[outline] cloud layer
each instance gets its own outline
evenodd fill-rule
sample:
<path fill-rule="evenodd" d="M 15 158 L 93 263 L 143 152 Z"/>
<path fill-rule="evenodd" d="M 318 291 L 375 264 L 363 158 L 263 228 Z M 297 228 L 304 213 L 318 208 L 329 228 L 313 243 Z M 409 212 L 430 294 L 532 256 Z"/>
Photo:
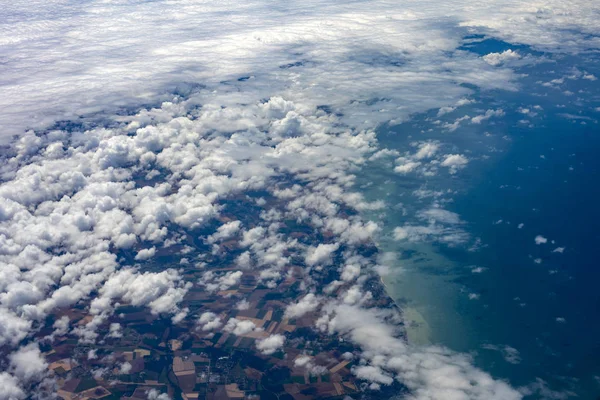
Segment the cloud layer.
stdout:
<path fill-rule="evenodd" d="M 419 142 L 405 155 L 379 148 L 374 130 L 381 124 L 402 122 L 416 113 L 438 108 L 441 116 L 469 103 L 470 88 L 517 90 L 517 77 L 509 64 L 518 57 L 511 53 L 481 56 L 458 49 L 466 35 L 478 32 L 547 50 L 572 51 L 600 47 L 596 34 L 599 7 L 594 1 L 557 2 L 424 2 L 358 1 L 347 3 L 313 0 L 303 3 L 172 1 L 55 2 L 14 2 L 0 10 L 3 23 L 0 29 L 0 138 L 5 144 L 0 159 L 0 345 L 10 349 L 1 362 L 9 368 L 0 374 L 0 398 L 24 398 L 30 381 L 43 378 L 45 363 L 31 337 L 43 327 L 46 317 L 78 304 L 93 317 L 85 324 L 73 327 L 67 317 L 54 322 L 54 334 L 74 334 L 84 343 L 93 343 L 119 303 L 130 304 L 181 322 L 189 311 L 180 305 L 191 286 L 177 264 L 159 271 L 152 268 L 153 259 L 181 240 L 187 232 L 208 227 L 221 215 L 226 199 L 254 191 L 265 191 L 278 206 L 262 208 L 268 201 L 255 198 L 262 222 L 250 227 L 236 220 L 223 223 L 203 239 L 218 254 L 224 241 L 236 237 L 243 251 L 235 260 L 235 271 L 204 275 L 201 284 L 209 292 L 223 291 L 239 283 L 246 268 L 259 269 L 261 282 L 273 288 L 289 273 L 290 251 L 301 255 L 307 275 L 304 285 L 320 295 L 310 293 L 285 310 L 290 318 L 320 311 L 319 330 L 346 336 L 364 349 L 354 374 L 378 386 L 401 380 L 418 399 L 517 399 L 519 393 L 474 367 L 468 357 L 440 348 L 414 348 L 399 339 L 397 315 L 376 307 L 366 283 L 377 267 L 352 251 L 354 247 L 371 240 L 381 227 L 360 217 L 357 211 L 382 209 L 384 202 L 368 202 L 352 190 L 355 172 L 371 157 L 395 156 L 394 172 L 427 177 L 441 169 L 455 175 L 469 164 L 470 158 L 437 142 Z M 426 237 L 448 243 L 463 243 L 467 238 L 458 216 L 436 204 L 416 216 L 424 225 L 398 227 L 394 234 L 399 241 Z M 306 245 L 278 230 L 283 218 L 304 222 L 332 240 Z M 241 321 L 223 321 L 214 313 L 203 313 L 198 320 L 199 331 L 225 329 L 238 334 L 255 328 Z M 504 114 L 502 109 L 491 109 L 473 117 L 466 116 L 445 127 L 449 133 L 466 123 L 479 124 Z M 273 335 L 257 343 L 257 350 L 269 355 L 283 346 L 286 337 Z M 322 289 L 310 273 L 339 267 L 339 278 Z"/>

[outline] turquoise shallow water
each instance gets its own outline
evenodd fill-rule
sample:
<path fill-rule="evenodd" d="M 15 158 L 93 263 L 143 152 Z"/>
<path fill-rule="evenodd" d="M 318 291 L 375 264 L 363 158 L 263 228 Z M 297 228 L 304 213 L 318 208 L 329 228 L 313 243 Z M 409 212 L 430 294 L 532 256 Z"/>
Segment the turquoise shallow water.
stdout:
<path fill-rule="evenodd" d="M 384 199 L 390 207 L 383 213 L 369 215 L 384 225 L 379 244 L 383 250 L 398 254 L 391 273 L 385 280 L 390 294 L 408 310 L 407 320 L 414 323 L 408 338 L 417 343 L 440 343 L 458 351 L 471 353 L 476 363 L 495 376 L 509 380 L 515 387 L 526 387 L 537 393 L 531 398 L 566 398 L 576 395 L 584 399 L 596 399 L 600 394 L 600 295 L 598 289 L 600 274 L 596 252 L 599 241 L 600 161 L 597 156 L 600 145 L 597 104 L 600 98 L 598 80 L 567 78 L 559 89 L 541 84 L 577 71 L 598 72 L 594 54 L 579 58 L 559 57 L 546 64 L 523 66 L 520 92 L 473 93 L 475 102 L 447 117 L 449 121 L 466 113 L 472 116 L 486 109 L 504 109 L 504 116 L 476 125 L 465 125 L 451 133 L 434 124 L 437 110 L 416 117 L 409 123 L 380 130 L 378 137 L 382 146 L 406 152 L 416 140 L 437 140 L 449 149 L 468 156 L 469 166 L 453 175 L 443 171 L 429 177 L 394 174 L 392 160 L 378 160 L 361 172 L 357 183 L 369 199 Z M 395 226 L 423 223 L 416 216 L 434 203 L 459 215 L 462 222 L 455 228 L 470 237 L 464 244 L 449 246 L 430 237 L 414 242 L 392 240 Z M 511 46 L 501 42 L 491 41 L 477 45 L 477 52 L 501 51 Z M 535 114 L 524 115 L 522 109 L 539 106 Z M 545 243 L 535 244 L 537 234 L 547 239 Z"/>

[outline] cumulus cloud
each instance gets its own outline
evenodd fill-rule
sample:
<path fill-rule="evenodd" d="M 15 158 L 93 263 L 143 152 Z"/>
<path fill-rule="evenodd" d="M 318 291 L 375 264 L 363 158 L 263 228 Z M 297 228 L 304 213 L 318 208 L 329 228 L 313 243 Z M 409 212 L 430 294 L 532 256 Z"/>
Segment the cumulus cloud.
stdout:
<path fill-rule="evenodd" d="M 47 370 L 47 364 L 41 353 L 37 343 L 32 343 L 23 347 L 10 355 L 9 359 L 10 361 L 11 372 L 21 380 L 27 382 L 35 379 L 39 379 Z"/>
<path fill-rule="evenodd" d="M 26 397 L 25 393 L 19 384 L 19 380 L 15 377 L 6 372 L 0 372 L 0 400 L 9 400 L 22 399 Z"/>
<path fill-rule="evenodd" d="M 319 300 L 313 293 L 309 293 L 298 301 L 299 302 L 288 305 L 285 310 L 285 316 L 289 318 L 298 318 L 306 314 L 306 313 L 314 311 L 319 305 Z"/>
<path fill-rule="evenodd" d="M 135 259 L 136 260 L 140 261 L 147 260 L 153 257 L 155 257 L 154 256 L 156 252 L 156 247 L 152 247 L 147 249 L 142 249 L 136 254 Z"/>
<path fill-rule="evenodd" d="M 490 53 L 482 57 L 489 64 L 493 66 L 497 66 L 514 60 L 519 60 L 521 57 L 518 52 L 509 49 L 501 53 Z"/>
<path fill-rule="evenodd" d="M 132 367 L 132 366 L 129 362 L 125 362 L 120 365 L 119 372 L 121 374 L 127 374 L 131 371 Z"/>
<path fill-rule="evenodd" d="M 424 159 L 431 158 L 437 153 L 440 147 L 439 143 L 435 142 L 424 142 L 426 143 L 422 143 L 419 145 L 419 149 L 417 152 L 414 157 L 420 160 Z"/>
<path fill-rule="evenodd" d="M 147 398 L 149 400 L 171 400 L 170 396 L 166 393 L 161 393 L 157 390 L 155 389 L 151 389 L 146 392 Z"/>
<path fill-rule="evenodd" d="M 333 253 L 339 248 L 339 244 L 335 243 L 331 244 L 320 244 L 316 247 L 310 246 L 307 250 L 305 258 L 305 261 L 308 266 L 314 266 L 319 264 L 323 265 L 327 265 L 331 263 L 332 259 L 331 258 Z"/>
<path fill-rule="evenodd" d="M 235 318 L 230 318 L 227 322 L 223 329 L 228 332 L 232 333 L 239 336 L 247 334 L 257 329 L 255 323 L 249 320 L 239 320 Z"/>
<path fill-rule="evenodd" d="M 285 342 L 285 336 L 279 334 L 271 335 L 264 339 L 258 340 L 256 344 L 257 349 L 266 355 L 272 354 L 281 348 L 282 348 Z"/>
<path fill-rule="evenodd" d="M 490 109 L 485 112 L 485 114 L 479 115 L 471 118 L 471 122 L 474 124 L 481 124 L 482 122 L 487 120 L 493 117 L 500 117 L 505 115 L 505 113 L 502 109 L 492 110 Z"/>
<path fill-rule="evenodd" d="M 396 160 L 397 164 L 395 168 L 394 169 L 395 172 L 403 174 L 407 174 L 416 170 L 421 164 L 420 162 L 415 161 L 411 161 L 404 158 L 400 158 Z"/>
<path fill-rule="evenodd" d="M 465 156 L 458 154 L 450 154 L 445 156 L 445 157 L 441 164 L 443 166 L 449 168 L 451 174 L 456 173 L 459 169 L 463 168 L 468 164 L 468 160 Z"/>
<path fill-rule="evenodd" d="M 205 286 L 206 290 L 210 292 L 213 292 L 218 290 L 223 291 L 228 289 L 239 284 L 243 273 L 242 271 L 230 271 L 221 276 L 216 275 L 211 271 L 207 271 L 202 277 L 199 283 Z"/>
<path fill-rule="evenodd" d="M 221 319 L 215 313 L 211 312 L 203 312 L 198 320 L 198 325 L 203 331 L 207 331 L 217 329 L 222 325 Z"/>
<path fill-rule="evenodd" d="M 221 240 L 229 239 L 239 231 L 241 226 L 241 221 L 229 221 L 219 227 L 215 233 L 211 235 L 207 238 L 207 242 L 211 244 Z"/>

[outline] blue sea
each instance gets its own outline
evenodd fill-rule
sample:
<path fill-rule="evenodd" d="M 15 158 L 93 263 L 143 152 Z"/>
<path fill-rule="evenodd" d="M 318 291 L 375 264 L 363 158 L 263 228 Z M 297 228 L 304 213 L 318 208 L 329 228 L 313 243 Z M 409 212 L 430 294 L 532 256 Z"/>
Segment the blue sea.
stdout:
<path fill-rule="evenodd" d="M 369 215 L 384 226 L 379 239 L 381 250 L 395 255 L 390 274 L 384 279 L 390 294 L 406 311 L 409 339 L 417 344 L 442 344 L 457 351 L 471 353 L 476 364 L 496 377 L 507 380 L 532 398 L 566 398 L 597 399 L 600 395 L 600 270 L 597 251 L 600 246 L 600 107 L 600 56 L 593 53 L 576 56 L 546 54 L 493 39 L 476 37 L 467 39 L 464 49 L 481 55 L 510 49 L 543 60 L 518 67 L 520 89 L 515 92 L 505 91 L 483 92 L 473 87 L 472 103 L 439 118 L 436 110 L 415 117 L 408 123 L 379 129 L 378 136 L 381 146 L 405 153 L 415 141 L 436 140 L 470 158 L 468 166 L 454 174 L 442 172 L 426 178 L 394 173 L 390 161 L 375 160 L 357 176 L 357 185 L 370 200 L 383 199 L 389 206 L 386 211 Z M 458 214 L 462 222 L 458 228 L 470 237 L 465 244 L 448 245 L 431 238 L 413 242 L 393 240 L 393 228 L 407 224 L 418 224 L 415 215 L 433 204 Z M 473 116 L 489 109 L 503 109 L 505 115 L 476 124 L 465 124 L 451 133 L 433 121 L 440 119 L 450 122 L 466 114 Z"/>

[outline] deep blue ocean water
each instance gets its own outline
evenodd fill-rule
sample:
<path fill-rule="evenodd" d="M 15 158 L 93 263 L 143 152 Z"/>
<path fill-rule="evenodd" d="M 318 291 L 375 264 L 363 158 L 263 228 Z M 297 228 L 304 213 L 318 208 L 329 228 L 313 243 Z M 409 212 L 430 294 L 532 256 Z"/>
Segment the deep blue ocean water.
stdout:
<path fill-rule="evenodd" d="M 396 252 L 395 272 L 385 279 L 391 295 L 405 307 L 416 310 L 425 319 L 417 324 L 428 326 L 413 335 L 417 342 L 440 343 L 458 351 L 471 353 L 476 363 L 496 377 L 506 379 L 516 387 L 528 387 L 537 393 L 531 398 L 570 398 L 595 399 L 600 396 L 600 265 L 597 253 L 600 243 L 600 111 L 600 80 L 589 79 L 589 75 L 600 77 L 598 54 L 572 56 L 545 54 L 494 40 L 485 40 L 464 48 L 482 55 L 512 48 L 522 54 L 531 54 L 546 61 L 519 67 L 521 89 L 516 92 L 480 92 L 475 88 L 472 98 L 477 101 L 440 118 L 450 122 L 466 114 L 474 116 L 488 109 L 503 109 L 506 115 L 477 124 L 465 124 L 452 133 L 434 124 L 437 110 L 414 117 L 411 122 L 399 126 L 382 128 L 377 134 L 382 146 L 407 152 L 415 140 L 437 140 L 470 158 L 469 166 L 454 175 L 443 172 L 427 178 L 396 174 L 389 162 L 374 162 L 359 175 L 357 183 L 369 199 L 383 199 L 391 206 L 386 212 L 370 215 L 384 225 L 380 240 L 382 251 Z M 399 242 L 392 239 L 393 227 L 417 222 L 415 215 L 435 202 L 460 215 L 463 222 L 459 227 L 471 236 L 468 244 L 452 247 L 431 240 L 418 243 Z M 414 190 L 444 191 L 437 198 L 414 196 Z M 528 108 L 538 114 L 525 116 L 519 109 Z M 537 234 L 547 239 L 547 243 L 535 244 Z M 553 79 L 562 79 L 562 83 L 543 86 Z"/>

